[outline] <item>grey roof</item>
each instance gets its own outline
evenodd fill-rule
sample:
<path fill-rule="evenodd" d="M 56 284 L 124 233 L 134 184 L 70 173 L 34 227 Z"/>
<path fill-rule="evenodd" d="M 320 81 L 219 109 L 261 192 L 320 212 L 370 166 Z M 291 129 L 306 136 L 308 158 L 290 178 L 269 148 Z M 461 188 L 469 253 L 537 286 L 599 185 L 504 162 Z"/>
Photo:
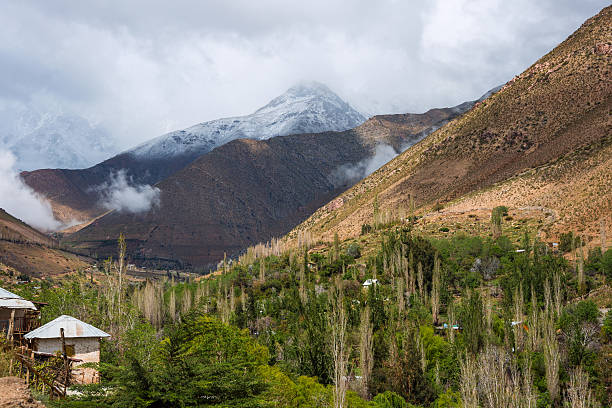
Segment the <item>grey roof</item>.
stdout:
<path fill-rule="evenodd" d="M 25 299 L 20 296 L 2 288 L 0 288 L 0 308 L 21 309 L 29 309 L 36 310 L 35 305 L 31 302 Z"/>
<path fill-rule="evenodd" d="M 64 328 L 64 336 L 67 338 L 95 338 L 110 337 L 110 335 L 99 329 L 93 326 L 83 322 L 73 317 L 67 315 L 63 315 L 50 322 L 30 332 L 24 336 L 27 339 L 56 338 L 60 338 L 60 328 Z"/>

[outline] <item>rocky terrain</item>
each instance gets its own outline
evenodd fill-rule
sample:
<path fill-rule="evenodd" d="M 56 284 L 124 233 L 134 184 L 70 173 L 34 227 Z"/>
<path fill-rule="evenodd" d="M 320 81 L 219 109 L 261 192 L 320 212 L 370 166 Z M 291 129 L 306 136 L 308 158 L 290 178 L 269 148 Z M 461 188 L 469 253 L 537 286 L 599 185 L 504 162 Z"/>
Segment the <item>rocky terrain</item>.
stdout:
<path fill-rule="evenodd" d="M 48 246 L 57 246 L 58 242 L 50 237 L 31 227 L 22 221 L 9 214 L 0 207 L 0 240 L 9 240 L 15 242 L 20 242 L 38 244 Z"/>

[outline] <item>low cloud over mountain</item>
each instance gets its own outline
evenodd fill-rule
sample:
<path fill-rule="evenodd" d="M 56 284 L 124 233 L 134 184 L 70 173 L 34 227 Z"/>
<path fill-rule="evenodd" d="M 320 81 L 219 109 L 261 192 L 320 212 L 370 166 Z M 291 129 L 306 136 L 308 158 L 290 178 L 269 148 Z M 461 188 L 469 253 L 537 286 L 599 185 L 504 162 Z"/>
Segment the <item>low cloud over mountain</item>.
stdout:
<path fill-rule="evenodd" d="M 45 199 L 35 192 L 22 181 L 14 167 L 15 163 L 15 158 L 13 154 L 7 151 L 0 150 L 0 207 L 34 227 L 44 231 L 52 231 L 60 229 L 64 224 L 55 219 L 50 205 Z"/>

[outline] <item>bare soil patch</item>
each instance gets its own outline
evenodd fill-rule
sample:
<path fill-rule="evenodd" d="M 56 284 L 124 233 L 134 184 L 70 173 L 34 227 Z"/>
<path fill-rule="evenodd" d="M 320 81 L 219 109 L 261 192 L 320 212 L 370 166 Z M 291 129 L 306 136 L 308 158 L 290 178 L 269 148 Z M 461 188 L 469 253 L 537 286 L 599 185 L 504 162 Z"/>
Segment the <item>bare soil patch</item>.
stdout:
<path fill-rule="evenodd" d="M 0 408 L 43 408 L 45 407 L 41 402 L 34 399 L 31 394 L 24 380 L 17 377 L 2 377 L 0 380 Z"/>

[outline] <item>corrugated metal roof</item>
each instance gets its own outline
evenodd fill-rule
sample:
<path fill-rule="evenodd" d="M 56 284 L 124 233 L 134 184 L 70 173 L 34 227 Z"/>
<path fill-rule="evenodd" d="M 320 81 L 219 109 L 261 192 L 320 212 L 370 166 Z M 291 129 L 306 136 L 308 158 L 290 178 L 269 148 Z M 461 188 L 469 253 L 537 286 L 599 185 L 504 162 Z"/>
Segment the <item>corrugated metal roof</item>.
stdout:
<path fill-rule="evenodd" d="M 0 308 L 23 309 L 29 309 L 36 310 L 35 305 L 31 302 L 25 299 L 20 296 L 0 287 Z"/>
<path fill-rule="evenodd" d="M 99 329 L 93 326 L 83 322 L 73 317 L 67 315 L 63 315 L 23 336 L 27 339 L 54 338 L 60 338 L 60 328 L 64 328 L 64 336 L 67 338 L 95 338 L 110 337 L 110 335 Z"/>

